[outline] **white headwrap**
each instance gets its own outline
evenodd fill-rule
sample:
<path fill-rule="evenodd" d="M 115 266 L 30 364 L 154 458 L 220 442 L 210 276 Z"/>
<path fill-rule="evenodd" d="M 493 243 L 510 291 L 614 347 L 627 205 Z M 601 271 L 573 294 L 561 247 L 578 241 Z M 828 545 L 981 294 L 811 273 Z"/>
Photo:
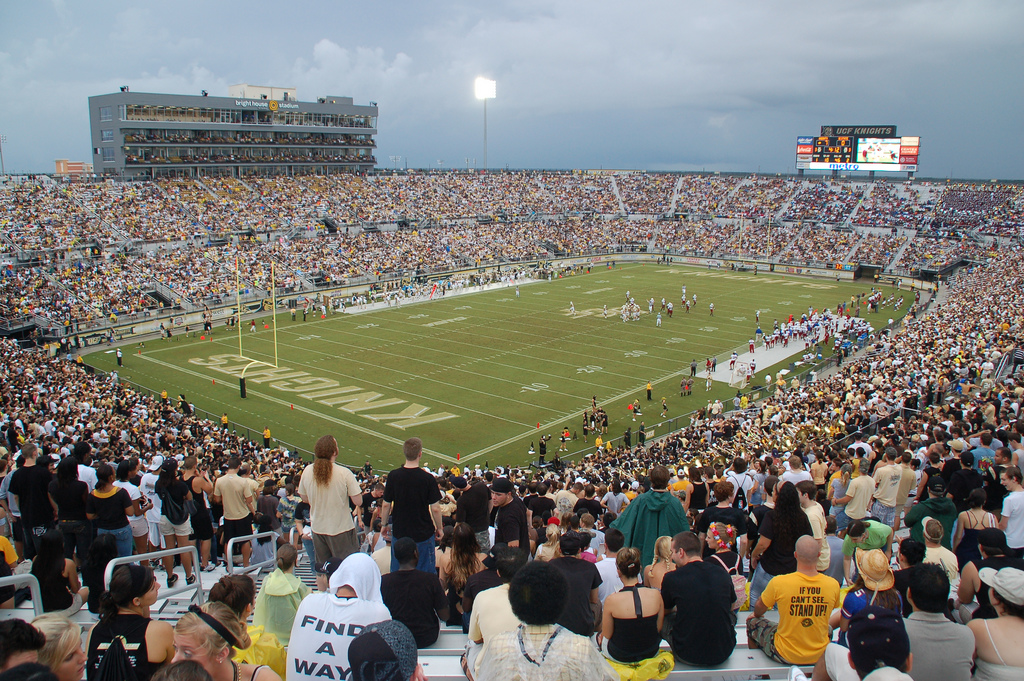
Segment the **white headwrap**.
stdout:
<path fill-rule="evenodd" d="M 381 592 L 381 573 L 376 563 L 367 553 L 354 553 L 346 558 L 330 577 L 329 582 L 329 588 L 332 593 L 342 586 L 350 586 L 355 592 L 356 596 L 360 599 L 379 603 L 383 603 Z"/>

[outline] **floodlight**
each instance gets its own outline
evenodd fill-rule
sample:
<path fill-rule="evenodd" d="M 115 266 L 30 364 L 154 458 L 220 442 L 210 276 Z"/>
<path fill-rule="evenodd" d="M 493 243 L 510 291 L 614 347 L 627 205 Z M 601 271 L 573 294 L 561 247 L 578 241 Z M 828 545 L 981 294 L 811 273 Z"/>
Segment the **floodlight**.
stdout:
<path fill-rule="evenodd" d="M 496 98 L 496 81 L 481 77 L 477 77 L 475 81 L 475 95 L 477 99 L 485 99 Z"/>

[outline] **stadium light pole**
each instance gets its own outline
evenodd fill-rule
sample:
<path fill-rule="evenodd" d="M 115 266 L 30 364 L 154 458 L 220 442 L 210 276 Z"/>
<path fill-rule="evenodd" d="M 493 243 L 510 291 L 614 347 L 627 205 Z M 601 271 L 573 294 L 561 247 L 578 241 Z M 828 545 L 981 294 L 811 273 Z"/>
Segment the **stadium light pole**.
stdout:
<path fill-rule="evenodd" d="M 477 99 L 482 99 L 484 103 L 484 130 L 483 170 L 487 170 L 487 108 L 486 103 L 488 99 L 496 98 L 496 81 L 481 77 L 477 77 L 475 81 L 475 95 Z"/>
<path fill-rule="evenodd" d="M 6 175 L 4 165 L 2 148 L 4 143 L 5 143 L 9 140 L 5 135 L 0 135 L 0 177 L 4 176 Z"/>

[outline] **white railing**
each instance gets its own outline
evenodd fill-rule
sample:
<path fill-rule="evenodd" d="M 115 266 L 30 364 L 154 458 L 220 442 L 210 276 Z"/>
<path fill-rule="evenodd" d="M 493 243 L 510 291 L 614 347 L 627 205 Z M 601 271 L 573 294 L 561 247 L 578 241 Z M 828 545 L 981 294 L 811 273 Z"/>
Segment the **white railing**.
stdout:
<path fill-rule="evenodd" d="M 35 576 L 29 573 L 24 574 L 18 574 L 0 578 L 0 588 L 5 587 L 12 586 L 16 589 L 23 587 L 27 585 L 30 590 L 34 614 L 33 617 L 41 615 L 44 611 L 41 596 L 41 588 Z M 3 619 L 5 615 L 9 614 L 14 617 L 18 616 L 18 609 L 12 609 L 10 610 L 0 610 L 0 619 Z"/>
<path fill-rule="evenodd" d="M 202 585 L 202 572 L 199 568 L 200 562 L 199 553 L 196 547 L 193 545 L 142 554 L 115 558 L 108 563 L 104 574 L 104 585 L 108 590 L 114 569 L 119 566 L 134 563 L 146 564 L 150 561 L 178 555 L 191 554 L 193 561 L 193 573 L 196 577 L 195 583 L 161 590 L 158 598 L 169 599 L 183 593 L 194 591 L 195 595 L 190 598 L 200 605 L 204 602 L 204 593 Z"/>
<path fill-rule="evenodd" d="M 224 552 L 226 570 L 229 575 L 233 574 L 237 571 L 241 574 L 246 574 L 253 571 L 258 572 L 276 565 L 276 549 L 271 553 L 271 557 L 264 561 L 239 568 L 234 566 L 233 555 L 234 547 L 235 543 L 247 542 L 260 539 L 265 537 L 275 539 L 279 535 L 275 532 L 269 531 L 231 538 L 227 543 Z"/>

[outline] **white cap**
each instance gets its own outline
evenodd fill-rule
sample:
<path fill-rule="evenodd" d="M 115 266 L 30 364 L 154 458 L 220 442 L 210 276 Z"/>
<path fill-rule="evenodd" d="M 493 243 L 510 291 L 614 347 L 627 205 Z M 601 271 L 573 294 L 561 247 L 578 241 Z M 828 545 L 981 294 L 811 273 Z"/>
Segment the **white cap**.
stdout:
<path fill-rule="evenodd" d="M 151 473 L 160 469 L 164 461 L 164 457 L 161 455 L 155 455 L 151 460 L 149 465 L 147 468 Z"/>

